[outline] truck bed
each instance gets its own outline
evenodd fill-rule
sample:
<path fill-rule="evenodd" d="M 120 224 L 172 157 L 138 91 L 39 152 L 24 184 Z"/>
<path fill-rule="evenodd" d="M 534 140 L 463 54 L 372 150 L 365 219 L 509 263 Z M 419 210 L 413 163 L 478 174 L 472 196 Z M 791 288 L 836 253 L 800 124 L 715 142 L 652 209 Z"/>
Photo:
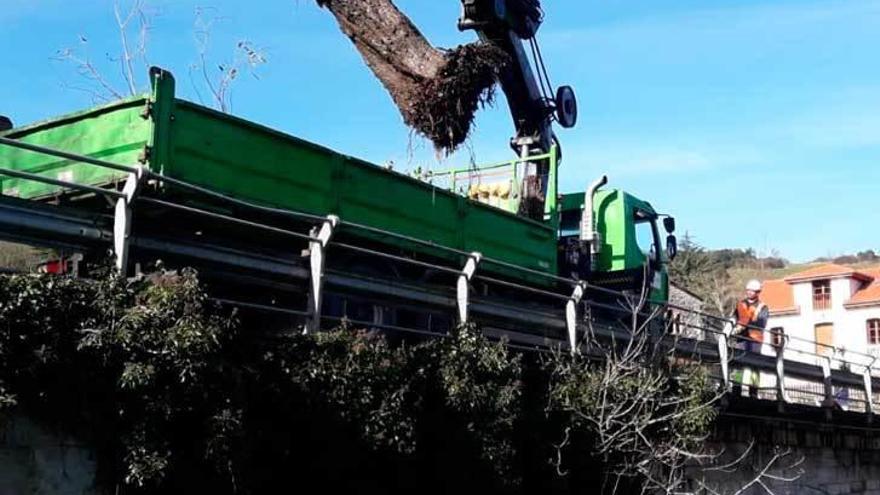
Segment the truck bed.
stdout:
<path fill-rule="evenodd" d="M 319 215 L 334 214 L 345 220 L 467 251 L 477 251 L 490 258 L 551 274 L 556 268 L 556 226 L 549 222 L 537 222 L 466 198 L 452 192 L 284 133 L 174 97 L 174 79 L 167 71 L 153 71 L 154 85 L 150 94 L 7 131 L 0 135 L 34 144 L 127 165 L 141 163 L 158 173 L 258 204 Z M 85 185 L 111 187 L 125 179 L 125 173 L 0 145 L 0 166 Z M 37 200 L 72 198 L 74 192 L 58 186 L 2 176 L 2 194 Z M 395 245 L 403 242 L 387 237 L 372 239 Z M 431 251 L 428 247 L 410 244 L 406 249 Z M 430 254 L 443 256 L 445 252 L 435 251 Z"/>

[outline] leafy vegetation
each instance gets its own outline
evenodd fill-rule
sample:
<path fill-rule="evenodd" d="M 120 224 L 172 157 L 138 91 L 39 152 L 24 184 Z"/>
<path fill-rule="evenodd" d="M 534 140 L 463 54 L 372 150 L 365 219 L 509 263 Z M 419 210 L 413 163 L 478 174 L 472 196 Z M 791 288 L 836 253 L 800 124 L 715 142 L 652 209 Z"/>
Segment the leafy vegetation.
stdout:
<path fill-rule="evenodd" d="M 280 334 L 261 327 L 260 320 L 215 306 L 201 289 L 194 273 L 185 270 L 128 281 L 111 276 L 92 281 L 44 275 L 0 276 L 0 407 L 49 423 L 94 445 L 99 457 L 99 485 L 112 493 L 161 493 L 191 491 L 218 493 L 261 493 L 309 485 L 368 493 L 483 491 L 492 493 L 593 491 L 608 473 L 623 474 L 626 482 L 606 487 L 604 491 L 640 490 L 648 477 L 671 471 L 676 461 L 639 458 L 625 442 L 608 451 L 606 429 L 588 418 L 608 418 L 609 397 L 623 415 L 615 416 L 654 448 L 692 442 L 704 436 L 713 417 L 701 368 L 674 366 L 659 354 L 643 369 L 618 361 L 619 368 L 565 355 L 516 354 L 501 343 L 492 343 L 467 326 L 442 339 L 395 342 L 381 335 L 345 328 L 313 335 Z M 630 469 L 637 458 L 642 470 Z"/>

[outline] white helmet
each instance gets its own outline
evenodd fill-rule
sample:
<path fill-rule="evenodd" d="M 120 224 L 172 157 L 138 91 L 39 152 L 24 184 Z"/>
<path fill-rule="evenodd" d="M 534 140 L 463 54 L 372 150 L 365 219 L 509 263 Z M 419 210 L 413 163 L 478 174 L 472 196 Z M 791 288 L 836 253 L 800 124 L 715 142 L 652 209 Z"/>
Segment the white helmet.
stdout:
<path fill-rule="evenodd" d="M 758 292 L 762 290 L 762 285 L 760 281 L 756 279 L 753 279 L 748 282 L 746 286 L 746 290 Z"/>

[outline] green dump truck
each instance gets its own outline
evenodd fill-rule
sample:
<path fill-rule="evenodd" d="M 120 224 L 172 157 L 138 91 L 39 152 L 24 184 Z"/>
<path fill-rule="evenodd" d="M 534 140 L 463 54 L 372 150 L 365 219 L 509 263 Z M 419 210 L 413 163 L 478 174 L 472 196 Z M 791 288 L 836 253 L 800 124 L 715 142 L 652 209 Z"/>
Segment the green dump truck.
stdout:
<path fill-rule="evenodd" d="M 455 252 L 476 253 L 499 263 L 485 265 L 486 272 L 532 284 L 551 284 L 553 279 L 536 273 L 579 278 L 619 289 L 637 288 L 649 275 L 656 299 L 666 299 L 666 251 L 660 248 L 657 212 L 649 204 L 619 190 L 605 189 L 563 195 L 557 192 L 557 149 L 528 160 L 546 162 L 548 189 L 543 215 L 536 219 L 517 214 L 523 195 L 518 191 L 523 161 L 422 174 L 422 179 L 392 171 L 226 114 L 174 97 L 174 79 L 168 71 L 151 70 L 152 93 L 0 133 L 5 138 L 125 165 L 139 165 L 160 177 L 173 178 L 255 204 L 319 216 L 334 215 L 347 222 L 373 228 L 350 234 L 404 253 L 457 263 Z M 0 163 L 5 167 L 59 181 L 104 188 L 120 188 L 129 173 L 9 146 L 0 146 Z M 5 175 L 0 180 L 4 196 L 55 202 L 84 201 L 92 195 L 65 186 Z M 161 181 L 151 181 L 154 195 L 172 195 L 182 203 L 199 204 L 202 200 L 169 188 Z M 407 237 L 428 242 L 409 242 Z"/>

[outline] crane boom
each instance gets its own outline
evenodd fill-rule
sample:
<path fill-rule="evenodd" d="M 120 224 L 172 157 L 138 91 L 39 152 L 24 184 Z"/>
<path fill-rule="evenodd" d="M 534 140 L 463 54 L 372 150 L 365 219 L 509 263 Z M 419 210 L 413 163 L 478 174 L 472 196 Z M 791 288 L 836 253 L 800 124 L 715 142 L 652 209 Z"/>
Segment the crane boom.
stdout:
<path fill-rule="evenodd" d="M 528 146 L 533 154 L 548 152 L 554 140 L 552 125 L 554 118 L 564 127 L 572 127 L 576 121 L 577 111 L 572 89 L 566 86 L 559 89 L 556 99 L 545 93 L 549 90 L 536 75 L 523 42 L 535 43 L 535 36 L 543 20 L 543 13 L 538 0 L 462 0 L 462 14 L 458 25 L 460 30 L 475 30 L 483 42 L 491 44 L 505 52 L 509 58 L 508 63 L 499 76 L 499 82 L 507 98 L 509 107 L 517 133 L 510 144 L 522 155 L 522 146 Z"/>
<path fill-rule="evenodd" d="M 498 76 L 500 86 L 505 94 L 517 134 L 511 140 L 511 145 L 520 157 L 526 160 L 531 156 L 546 154 L 557 141 L 551 124 L 555 119 L 564 127 L 574 127 L 577 117 L 577 107 L 573 90 L 567 86 L 560 87 L 554 96 L 550 95 L 549 80 L 546 76 L 535 37 L 543 19 L 543 13 L 538 0 L 462 0 L 462 14 L 458 24 L 459 30 L 474 30 L 483 42 L 493 45 L 508 55 L 508 62 Z M 533 218 L 543 215 L 543 204 L 545 200 L 547 171 L 545 164 L 527 162 L 524 179 L 523 214 Z M 535 63 L 540 72 L 536 74 L 526 50 L 525 43 L 530 45 Z"/>

